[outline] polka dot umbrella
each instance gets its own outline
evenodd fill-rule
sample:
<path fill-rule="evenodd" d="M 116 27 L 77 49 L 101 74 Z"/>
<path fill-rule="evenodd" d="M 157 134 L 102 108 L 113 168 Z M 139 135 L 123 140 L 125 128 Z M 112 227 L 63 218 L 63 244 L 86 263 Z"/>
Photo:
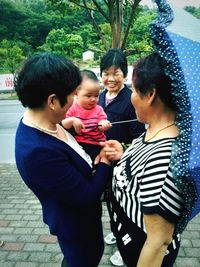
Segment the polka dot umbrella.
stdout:
<path fill-rule="evenodd" d="M 173 97 L 178 109 L 176 117 L 176 124 L 179 129 L 179 136 L 172 146 L 171 166 L 176 185 L 182 193 L 184 198 L 184 209 L 177 228 L 177 232 L 182 232 L 187 224 L 194 216 L 200 212 L 200 21 L 187 12 L 169 4 L 164 0 L 155 0 L 158 10 L 158 16 L 150 25 L 150 32 L 155 50 L 163 57 L 167 60 L 168 64 L 166 68 L 166 74 L 170 76 L 172 80 Z"/>

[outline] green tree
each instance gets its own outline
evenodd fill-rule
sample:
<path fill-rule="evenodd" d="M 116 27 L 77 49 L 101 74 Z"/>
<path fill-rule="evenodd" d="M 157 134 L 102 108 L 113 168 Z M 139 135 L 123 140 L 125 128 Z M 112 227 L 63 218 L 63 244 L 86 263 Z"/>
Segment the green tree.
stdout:
<path fill-rule="evenodd" d="M 120 46 L 128 54 L 133 53 L 132 57 L 140 55 L 140 51 L 149 49 L 149 39 L 147 34 L 148 30 L 147 21 L 145 14 L 149 16 L 149 9 L 139 6 L 140 0 L 135 1 L 131 0 L 89 0 L 87 1 L 81 0 L 5 0 L 0 0 L 0 40 L 6 39 L 14 45 L 21 49 L 26 57 L 38 50 L 51 51 L 71 57 L 72 59 L 76 58 L 80 59 L 82 52 L 88 49 L 95 51 L 95 58 L 98 59 L 107 48 Z M 2 62 L 0 60 L 0 68 L 3 69 Z M 49 5 L 45 4 L 48 1 Z M 89 21 L 90 16 L 91 22 Z"/>
<path fill-rule="evenodd" d="M 140 13 L 140 14 L 134 23 L 130 30 L 129 37 L 128 36 L 127 46 L 129 47 L 129 51 L 131 51 L 131 56 L 132 62 L 136 60 L 140 57 L 144 56 L 148 54 L 152 51 L 152 42 L 149 33 L 149 24 L 155 19 L 156 15 L 155 11 L 149 10 L 145 10 L 145 11 Z"/>
<path fill-rule="evenodd" d="M 200 19 L 200 7 L 198 8 L 197 8 L 195 12 L 195 16 L 199 19 Z"/>
<path fill-rule="evenodd" d="M 45 0 L 55 6 L 61 10 L 65 10 L 67 6 L 72 8 L 73 6 L 85 9 L 92 23 L 94 28 L 98 34 L 106 50 L 111 47 L 125 49 L 128 36 L 131 26 L 133 22 L 136 18 L 138 13 L 139 4 L 142 0 L 114 0 L 116 1 L 110 0 L 105 1 L 99 0 L 67 0 L 69 1 L 61 0 L 56 1 L 54 0 Z M 105 37 L 100 26 L 98 24 L 96 18 L 97 13 L 102 15 L 104 21 L 110 25 L 112 40 L 111 44 Z"/>
<path fill-rule="evenodd" d="M 45 39 L 51 29 L 56 28 L 62 28 L 64 24 L 67 27 L 66 19 L 65 21 L 62 15 L 55 11 L 50 10 L 45 6 L 44 1 L 40 0 L 30 1 L 24 1 L 20 0 L 16 1 L 8 0 L 1 0 L 0 3 L 0 40 L 5 39 L 15 41 L 20 41 L 26 44 L 35 50 L 38 46 L 42 45 L 45 41 Z M 72 17 L 69 21 L 72 21 Z M 71 30 L 69 26 L 69 31 Z"/>
<path fill-rule="evenodd" d="M 76 28 L 74 26 L 74 30 L 73 33 L 81 36 L 83 43 L 83 49 L 86 50 L 91 49 L 89 48 L 93 47 L 93 44 L 97 42 L 99 39 L 97 35 L 93 29 L 92 25 L 87 23 L 86 23 L 82 25 L 81 26 Z"/>
<path fill-rule="evenodd" d="M 68 55 L 72 57 L 79 58 L 81 57 L 83 50 L 83 41 L 81 36 L 76 34 L 67 34 L 67 41 Z"/>
<path fill-rule="evenodd" d="M 7 39 L 14 40 L 15 38 L 15 36 L 19 36 L 18 33 L 18 28 L 20 28 L 21 23 L 25 20 L 27 16 L 24 14 L 22 8 L 21 9 L 17 3 L 15 4 L 11 1 L 5 0 L 1 0 L 0 3 L 0 15 L 1 13 L 0 20 L 0 40 Z"/>
<path fill-rule="evenodd" d="M 21 48 L 16 45 L 13 45 L 13 42 L 11 42 L 7 40 L 4 39 L 0 44 L 0 49 L 1 67 L 5 72 L 5 70 L 12 73 L 15 73 L 16 70 L 20 65 L 25 58 L 25 57 Z"/>
<path fill-rule="evenodd" d="M 74 34 L 67 34 L 63 28 L 61 29 L 53 29 L 53 30 L 49 32 L 48 36 L 46 37 L 46 41 L 44 45 L 39 47 L 38 50 L 43 51 L 50 51 L 60 55 L 67 56 L 73 58 L 79 58 L 81 55 L 83 51 L 83 41 L 80 35 Z"/>
<path fill-rule="evenodd" d="M 195 16 L 196 18 L 200 19 L 200 7 L 197 8 L 193 6 L 186 6 L 184 9 L 188 12 Z"/>

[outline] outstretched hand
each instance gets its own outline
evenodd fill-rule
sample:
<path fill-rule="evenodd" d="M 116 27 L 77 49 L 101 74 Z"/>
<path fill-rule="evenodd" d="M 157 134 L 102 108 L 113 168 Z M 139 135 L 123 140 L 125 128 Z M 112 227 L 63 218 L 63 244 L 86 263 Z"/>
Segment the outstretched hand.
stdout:
<path fill-rule="evenodd" d="M 103 162 L 107 161 L 112 162 L 110 161 L 115 161 L 120 159 L 123 153 L 123 148 L 121 144 L 116 140 L 107 140 L 109 141 L 101 142 L 100 143 L 101 147 L 102 145 L 102 149 L 100 153 L 96 158 L 94 164 L 98 164 L 98 163 L 103 161 Z"/>

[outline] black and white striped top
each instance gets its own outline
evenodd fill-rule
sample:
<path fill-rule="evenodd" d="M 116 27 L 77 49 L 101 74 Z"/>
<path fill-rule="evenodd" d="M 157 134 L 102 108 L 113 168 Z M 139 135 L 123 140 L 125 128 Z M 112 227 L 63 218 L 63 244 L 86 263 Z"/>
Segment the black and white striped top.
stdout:
<path fill-rule="evenodd" d="M 151 142 L 144 142 L 144 133 L 126 150 L 122 158 L 114 169 L 114 174 L 112 184 L 112 190 L 118 202 L 130 219 L 146 232 L 143 220 L 143 214 L 158 214 L 171 222 L 176 223 L 180 215 L 183 203 L 183 200 L 179 191 L 173 182 L 173 178 L 170 166 L 171 149 L 174 138 L 167 138 Z"/>

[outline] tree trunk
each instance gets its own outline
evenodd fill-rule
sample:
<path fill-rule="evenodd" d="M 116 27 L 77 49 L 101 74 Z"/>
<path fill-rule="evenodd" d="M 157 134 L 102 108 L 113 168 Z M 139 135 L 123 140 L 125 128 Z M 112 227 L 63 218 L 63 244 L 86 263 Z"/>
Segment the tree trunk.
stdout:
<path fill-rule="evenodd" d="M 90 5 L 92 1 L 93 7 L 91 4 L 89 7 L 89 1 L 82 0 L 82 7 L 86 8 L 88 14 L 93 24 L 95 29 L 107 51 L 112 45 L 112 48 L 120 48 L 123 50 L 125 49 L 126 43 L 131 25 L 136 16 L 136 10 L 141 0 L 102 0 L 101 3 L 96 0 L 90 0 Z M 93 15 L 94 10 L 100 13 L 104 18 L 106 22 L 110 24 L 112 37 L 112 44 L 109 44 L 102 32 Z M 126 28 L 124 25 L 124 18 L 123 20 L 124 12 L 124 8 L 128 7 L 130 11 L 128 15 L 128 22 Z M 80 1 L 79 3 L 75 0 L 69 0 L 75 4 L 81 6 Z M 107 12 L 106 10 L 107 7 Z"/>

